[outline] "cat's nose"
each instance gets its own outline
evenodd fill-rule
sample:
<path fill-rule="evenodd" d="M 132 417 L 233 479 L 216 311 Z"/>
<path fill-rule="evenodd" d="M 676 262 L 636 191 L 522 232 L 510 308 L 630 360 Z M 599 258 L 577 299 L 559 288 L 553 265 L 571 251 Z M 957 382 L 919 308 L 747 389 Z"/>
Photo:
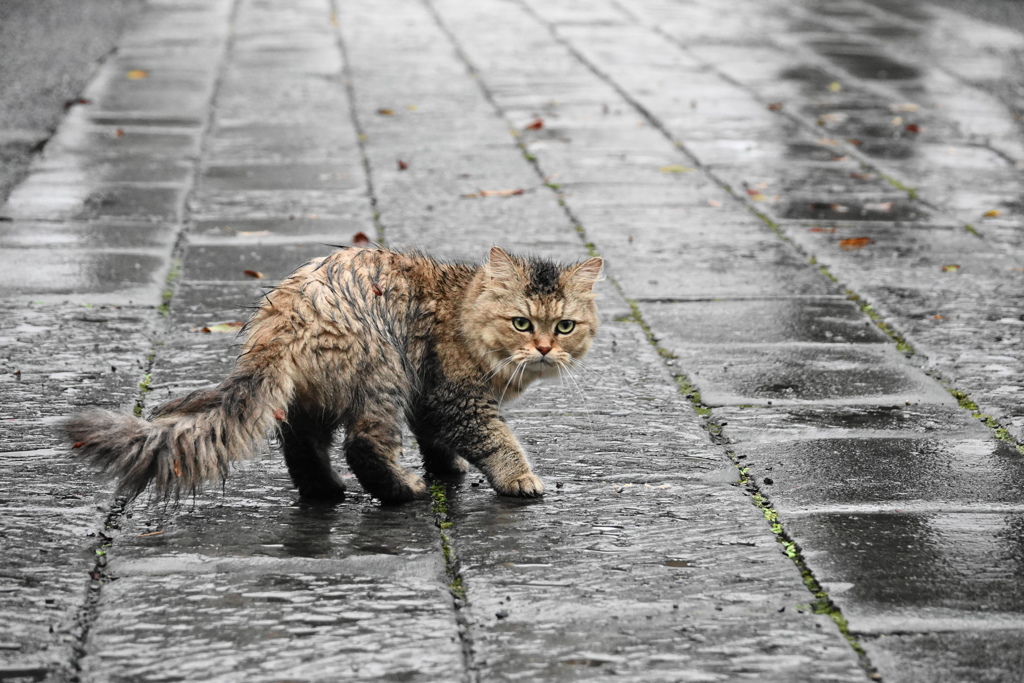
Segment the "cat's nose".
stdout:
<path fill-rule="evenodd" d="M 551 351 L 552 347 L 550 346 L 541 346 L 539 345 L 535 347 L 542 355 L 546 355 Z"/>

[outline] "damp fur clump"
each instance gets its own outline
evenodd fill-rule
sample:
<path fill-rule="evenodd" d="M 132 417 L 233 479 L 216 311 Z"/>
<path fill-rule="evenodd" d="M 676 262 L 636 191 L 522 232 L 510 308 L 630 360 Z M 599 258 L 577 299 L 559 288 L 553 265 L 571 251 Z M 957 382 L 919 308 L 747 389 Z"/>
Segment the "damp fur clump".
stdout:
<path fill-rule="evenodd" d="M 277 430 L 290 476 L 304 498 L 341 498 L 346 487 L 329 459 L 335 435 L 342 432 L 345 460 L 364 488 L 382 501 L 399 502 L 425 496 L 424 480 L 399 464 L 402 423 L 407 423 L 418 442 L 426 471 L 439 476 L 463 473 L 470 462 L 481 470 L 499 494 L 530 497 L 542 495 L 543 485 L 500 413 L 501 403 L 520 394 L 532 381 L 570 371 L 589 349 L 598 324 L 593 288 L 601 273 L 600 257 L 565 266 L 543 259 L 513 256 L 494 246 L 484 265 L 449 264 L 418 253 L 348 247 L 303 265 L 266 296 L 243 329 L 244 344 L 234 370 L 218 387 L 196 391 L 158 406 L 148 420 L 103 410 L 90 410 L 71 417 L 64 426 L 77 452 L 119 480 L 119 493 L 133 498 L 150 486 L 161 498 L 191 493 L 227 477 L 232 462 L 252 456 L 271 430 Z"/>

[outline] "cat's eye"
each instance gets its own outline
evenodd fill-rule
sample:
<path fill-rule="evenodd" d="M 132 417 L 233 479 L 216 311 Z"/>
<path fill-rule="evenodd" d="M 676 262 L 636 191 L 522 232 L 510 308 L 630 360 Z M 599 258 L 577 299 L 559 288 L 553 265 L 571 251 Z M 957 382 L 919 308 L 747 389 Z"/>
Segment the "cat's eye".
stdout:
<path fill-rule="evenodd" d="M 574 329 L 576 324 L 574 320 L 561 320 L 556 324 L 555 329 L 556 333 L 561 334 L 567 334 L 571 333 Z"/>
<path fill-rule="evenodd" d="M 514 317 L 511 321 L 513 326 L 517 331 L 526 332 L 530 331 L 533 326 L 529 319 L 522 317 Z"/>

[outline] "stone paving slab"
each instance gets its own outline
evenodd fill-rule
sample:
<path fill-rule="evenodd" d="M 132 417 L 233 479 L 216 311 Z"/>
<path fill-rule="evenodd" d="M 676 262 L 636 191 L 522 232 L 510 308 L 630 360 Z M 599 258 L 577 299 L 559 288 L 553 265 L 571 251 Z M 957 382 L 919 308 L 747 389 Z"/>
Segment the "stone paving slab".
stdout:
<path fill-rule="evenodd" d="M 155 316 L 152 310 L 7 303 L 0 312 L 0 468 L 0 478 L 4 483 L 0 504 L 3 515 L 3 536 L 7 550 L 0 590 L 4 619 L 0 631 L 0 672 L 7 677 L 21 675 L 38 679 L 54 671 L 66 676 L 82 631 L 80 615 L 85 605 L 89 570 L 94 563 L 108 491 L 97 483 L 86 467 L 69 459 L 56 429 L 58 421 L 80 405 L 88 403 L 121 408 L 133 402 L 143 370 L 135 354 L 149 347 Z"/>
<path fill-rule="evenodd" d="M 876 666 L 886 680 L 950 679 L 1011 680 L 1020 631 L 1018 455 L 969 414 L 923 368 L 965 386 L 1015 429 L 1017 219 L 1013 167 L 1022 145 L 990 66 L 1009 63 L 1019 43 L 1006 34 L 987 47 L 976 25 L 924 6 L 874 2 L 739 3 L 726 18 L 712 0 L 466 3 L 406 0 L 382 9 L 364 1 L 224 2 L 200 6 L 154 2 L 94 83 L 4 211 L 20 219 L 0 239 L 28 268 L 4 294 L 102 302 L 114 260 L 140 262 L 135 303 L 157 306 L 174 256 L 183 268 L 149 368 L 154 308 L 121 311 L 88 324 L 66 305 L 11 318 L 18 352 L 31 370 L 4 380 L 8 462 L 29 478 L 14 506 L 21 569 L 49 554 L 47 584 L 3 594 L 18 606 L 45 603 L 66 625 L 47 635 L 45 611 L 5 625 L 17 648 L 3 672 L 82 669 L 82 680 L 136 680 L 195 670 L 223 680 L 358 679 L 582 680 L 613 673 L 635 680 L 864 680 Z M 298 506 L 279 458 L 246 463 L 217 491 L 173 509 L 141 502 L 110 519 L 118 526 L 97 603 L 84 599 L 92 546 L 79 531 L 96 530 L 107 493 L 59 458 L 52 423 L 75 404 L 130 404 L 141 371 L 153 372 L 146 404 L 219 380 L 232 364 L 236 335 L 202 328 L 240 321 L 261 290 L 330 244 L 348 244 L 357 233 L 451 258 L 480 259 L 492 243 L 563 259 L 603 254 L 610 279 L 598 288 L 605 326 L 583 373 L 535 389 L 508 414 L 550 490 L 542 503 L 498 499 L 474 473 L 448 492 L 449 513 L 436 519 L 427 504 L 381 509 L 358 489 L 336 509 Z M 860 661 L 828 618 L 811 613 L 812 595 L 765 520 L 771 512 L 800 550 L 803 567 L 825 586 L 867 653 Z M 882 313 L 920 352 L 908 361 L 845 294 L 848 287 Z M 42 508 L 55 470 L 86 491 Z M 695 415 L 672 374 L 692 379 L 714 426 Z M 40 342 L 63 319 L 74 341 L 64 357 Z M 84 373 L 61 366 L 96 343 L 98 367 Z M 927 30 L 943 36 L 951 57 L 916 50 Z M 40 508 L 59 522 L 52 534 L 32 536 Z M 77 595 L 69 572 L 82 561 Z M 84 660 L 71 646 L 86 633 Z M 110 245 L 79 252 L 92 237 Z"/>

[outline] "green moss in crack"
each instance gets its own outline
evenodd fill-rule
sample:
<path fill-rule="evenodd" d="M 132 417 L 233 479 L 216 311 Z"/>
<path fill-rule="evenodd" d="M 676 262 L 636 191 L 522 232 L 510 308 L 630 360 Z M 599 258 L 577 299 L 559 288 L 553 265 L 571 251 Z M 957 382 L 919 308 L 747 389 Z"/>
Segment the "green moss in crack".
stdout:
<path fill-rule="evenodd" d="M 449 515 L 447 487 L 442 483 L 434 481 L 429 490 L 432 501 L 432 511 L 435 518 L 435 522 L 439 529 L 439 535 L 446 571 L 449 581 L 449 589 L 455 598 L 464 601 L 466 597 L 462 578 L 459 573 L 457 557 L 451 537 L 445 532 L 454 527 Z"/>
<path fill-rule="evenodd" d="M 161 294 L 161 304 L 156 308 L 162 317 L 169 317 L 170 313 L 170 307 L 174 294 L 175 285 L 181 276 L 181 260 L 176 258 L 172 262 L 171 267 L 165 279 L 165 287 Z"/>
<path fill-rule="evenodd" d="M 906 185 L 899 180 L 883 173 L 879 173 L 879 176 L 894 187 L 906 193 L 908 198 L 912 200 L 916 200 L 918 196 L 917 193 L 917 189 Z"/>

